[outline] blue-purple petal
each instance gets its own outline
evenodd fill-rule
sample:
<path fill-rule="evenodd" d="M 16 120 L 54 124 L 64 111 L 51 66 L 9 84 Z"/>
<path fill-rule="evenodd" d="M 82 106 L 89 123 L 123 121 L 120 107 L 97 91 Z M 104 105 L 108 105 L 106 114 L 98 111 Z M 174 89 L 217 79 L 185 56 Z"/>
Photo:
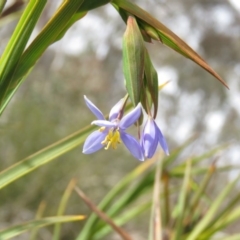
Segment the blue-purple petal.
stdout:
<path fill-rule="evenodd" d="M 158 127 L 156 123 L 154 123 L 156 126 L 156 128 L 158 132 L 157 135 L 158 133 L 158 140 L 162 148 L 166 155 L 169 155 L 169 152 L 167 143 L 161 131 Z"/>
<path fill-rule="evenodd" d="M 104 132 L 96 131 L 95 131 L 89 135 L 86 140 L 83 147 L 83 153 L 86 154 L 90 154 L 95 152 L 99 150 L 104 147 L 104 145 L 100 143 L 103 141 L 108 133 L 108 131 L 102 131 Z"/>
<path fill-rule="evenodd" d="M 154 121 L 152 118 L 148 118 L 148 119 L 145 126 L 143 130 L 143 136 L 142 134 L 141 144 L 143 148 L 145 157 L 148 158 L 152 158 L 156 151 L 158 144 L 158 132 L 154 123 Z"/>
<path fill-rule="evenodd" d="M 95 125 L 102 127 L 109 127 L 107 128 L 111 127 L 109 128 L 113 127 L 116 127 L 117 126 L 116 123 L 105 120 L 96 120 L 94 121 L 90 124 Z"/>
<path fill-rule="evenodd" d="M 124 102 L 124 98 L 120 100 L 112 107 L 112 108 L 109 114 L 109 120 L 112 121 L 117 118 L 120 112 L 123 107 Z"/>
<path fill-rule="evenodd" d="M 84 95 L 84 99 L 86 104 L 91 111 L 97 118 L 97 119 L 102 120 L 104 120 L 105 119 L 103 114 L 102 113 L 89 99 Z"/>
<path fill-rule="evenodd" d="M 139 118 L 141 114 L 141 104 L 139 103 L 134 109 L 122 118 L 119 124 L 120 129 L 126 129 L 135 123 Z"/>
<path fill-rule="evenodd" d="M 123 142 L 132 155 L 136 158 L 141 161 L 144 161 L 144 156 L 140 145 L 138 141 L 133 137 L 125 132 L 121 131 L 120 133 L 122 142 Z"/>

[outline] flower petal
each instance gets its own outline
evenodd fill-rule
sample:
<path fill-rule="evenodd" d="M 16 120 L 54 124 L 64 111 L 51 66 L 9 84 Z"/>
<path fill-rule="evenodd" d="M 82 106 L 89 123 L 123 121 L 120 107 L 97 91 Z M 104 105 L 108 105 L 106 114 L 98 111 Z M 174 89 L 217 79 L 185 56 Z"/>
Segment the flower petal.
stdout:
<path fill-rule="evenodd" d="M 139 118 L 141 114 L 141 104 L 139 103 L 134 109 L 122 118 L 119 124 L 120 129 L 126 129 L 136 122 Z"/>
<path fill-rule="evenodd" d="M 120 133 L 121 139 L 127 148 L 131 153 L 134 157 L 141 161 L 144 161 L 144 158 L 142 150 L 140 145 L 136 139 L 130 135 L 122 131 Z"/>
<path fill-rule="evenodd" d="M 90 124 L 99 126 L 104 127 L 116 127 L 117 126 L 116 123 L 113 122 L 113 123 L 109 121 L 105 120 L 96 120 L 94 121 Z"/>
<path fill-rule="evenodd" d="M 124 98 L 120 100 L 112 107 L 112 108 L 109 115 L 109 120 L 112 121 L 117 118 L 123 106 L 125 100 Z"/>
<path fill-rule="evenodd" d="M 154 120 L 152 118 L 148 118 L 148 119 L 144 128 L 141 142 L 142 148 L 143 148 L 145 157 L 150 158 L 152 158 L 156 151 L 158 144 L 158 132 L 156 127 L 158 127 L 154 124 Z"/>
<path fill-rule="evenodd" d="M 90 154 L 99 150 L 105 146 L 101 143 L 105 138 L 108 133 L 108 131 L 105 131 L 101 132 L 98 130 L 96 131 L 95 131 L 88 136 L 84 144 L 83 149 L 83 153 L 86 154 Z"/>
<path fill-rule="evenodd" d="M 84 99 L 87 106 L 91 111 L 97 118 L 97 119 L 102 120 L 106 119 L 105 118 L 101 111 L 84 95 Z"/>
<path fill-rule="evenodd" d="M 158 140 L 162 148 L 166 155 L 169 155 L 169 152 L 167 143 L 160 129 L 160 127 L 159 129 L 156 123 L 154 123 L 156 126 L 158 138 Z"/>

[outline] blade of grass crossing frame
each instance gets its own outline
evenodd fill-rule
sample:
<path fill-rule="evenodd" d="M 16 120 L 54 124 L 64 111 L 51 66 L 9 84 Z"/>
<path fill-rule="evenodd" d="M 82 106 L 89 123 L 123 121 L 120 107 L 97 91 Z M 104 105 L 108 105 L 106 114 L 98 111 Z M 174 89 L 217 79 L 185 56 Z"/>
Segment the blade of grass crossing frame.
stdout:
<path fill-rule="evenodd" d="M 17 225 L 7 229 L 3 230 L 0 231 L 0 239 L 5 240 L 9 239 L 16 236 L 20 235 L 20 234 L 30 230 L 33 228 L 39 228 L 54 224 L 58 222 L 60 223 L 78 221 L 82 220 L 86 217 L 85 216 L 79 215 L 77 216 L 67 216 L 55 217 L 51 217 L 43 218 L 38 220 L 34 220 L 29 222 Z"/>
<path fill-rule="evenodd" d="M 32 32 L 38 20 L 47 1 L 45 0 L 31 0 L 27 6 L 20 19 L 16 27 L 14 32 L 11 37 L 0 59 L 0 106 L 3 105 L 5 95 L 10 84 L 11 84 L 14 73 L 20 58 L 24 50 Z"/>
<path fill-rule="evenodd" d="M 37 152 L 21 161 L 11 166 L 0 173 L 0 189 L 4 187 L 26 174 L 47 163 L 53 160 L 71 150 L 77 147 L 84 142 L 87 136 L 92 130 L 97 128 L 94 126 L 90 126 L 88 127 L 76 132 L 73 134 Z"/>
<path fill-rule="evenodd" d="M 222 191 L 215 200 L 212 204 L 208 211 L 202 219 L 196 226 L 186 239 L 187 240 L 194 240 L 203 232 L 214 217 L 223 201 L 227 197 L 230 192 L 234 187 L 240 178 L 240 175 L 239 177 L 234 180 L 234 181 L 229 183 Z"/>
<path fill-rule="evenodd" d="M 57 215 L 58 216 L 62 216 L 64 213 L 69 199 L 74 188 L 76 184 L 76 179 L 72 179 L 68 185 L 61 199 L 58 210 Z M 54 228 L 53 238 L 51 239 L 55 240 L 59 240 L 60 238 L 61 223 L 57 223 Z"/>
<path fill-rule="evenodd" d="M 188 192 L 190 179 L 191 177 L 191 160 L 188 160 L 187 163 L 186 167 L 185 172 L 182 189 L 181 190 L 179 194 L 179 199 L 177 205 L 177 213 L 176 226 L 173 238 L 173 240 L 177 240 L 181 238 L 180 237 L 183 231 L 183 221 L 185 212 L 186 200 Z"/>
<path fill-rule="evenodd" d="M 142 9 L 133 3 L 127 0 L 113 0 L 112 3 L 117 5 L 120 9 L 121 8 L 137 17 L 147 23 L 158 31 L 160 35 L 162 42 L 179 53 L 186 57 L 190 59 L 207 71 L 217 79 L 225 86 L 228 88 L 227 84 L 224 81 L 199 55 L 181 39 L 169 29 L 153 17 L 147 12 Z"/>

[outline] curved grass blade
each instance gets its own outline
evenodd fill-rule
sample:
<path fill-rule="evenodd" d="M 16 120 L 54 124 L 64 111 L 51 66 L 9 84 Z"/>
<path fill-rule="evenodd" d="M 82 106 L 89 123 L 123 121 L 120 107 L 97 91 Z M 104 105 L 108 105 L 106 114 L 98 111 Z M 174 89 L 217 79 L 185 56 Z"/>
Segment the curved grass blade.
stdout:
<path fill-rule="evenodd" d="M 78 215 L 76 216 L 69 216 L 53 217 L 49 217 L 31 221 L 21 224 L 17 225 L 7 229 L 3 230 L 0 231 L 0 239 L 2 240 L 6 240 L 16 236 L 20 235 L 20 234 L 30 230 L 33 228 L 39 228 L 47 226 L 52 224 L 59 223 L 70 222 L 83 220 L 86 217 L 82 215 Z"/>
<path fill-rule="evenodd" d="M 176 51 L 182 55 L 190 59 L 207 71 L 222 83 L 222 84 L 228 88 L 227 84 L 225 82 L 207 63 L 189 46 L 181 39 L 169 29 L 153 17 L 147 12 L 142 9 L 133 3 L 127 0 L 113 0 L 112 3 L 123 9 L 129 13 L 135 16 L 151 26 L 151 27 L 155 28 L 156 31 L 158 31 L 160 36 L 163 43 Z"/>

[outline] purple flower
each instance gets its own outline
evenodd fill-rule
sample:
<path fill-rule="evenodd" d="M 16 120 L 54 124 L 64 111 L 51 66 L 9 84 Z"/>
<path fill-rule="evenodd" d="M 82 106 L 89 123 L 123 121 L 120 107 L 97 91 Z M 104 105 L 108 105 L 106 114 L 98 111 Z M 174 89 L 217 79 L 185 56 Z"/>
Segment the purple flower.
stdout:
<path fill-rule="evenodd" d="M 141 138 L 141 144 L 144 154 L 145 157 L 148 158 L 152 158 L 156 151 L 158 146 L 158 142 L 160 144 L 165 153 L 165 154 L 169 155 L 168 147 L 165 139 L 158 126 L 153 118 L 149 116 L 147 121 L 144 127 L 143 132 Z"/>
<path fill-rule="evenodd" d="M 85 95 L 84 97 L 86 104 L 91 111 L 97 118 L 98 120 L 93 121 L 92 124 L 100 126 L 99 130 L 95 131 L 88 136 L 84 144 L 83 149 L 83 154 L 90 154 L 102 149 L 105 145 L 105 149 L 107 149 L 111 146 L 114 149 L 116 149 L 118 144 L 122 141 L 134 157 L 142 161 L 144 160 L 142 149 L 138 141 L 133 137 L 125 132 L 125 130 L 135 123 L 141 115 L 141 105 L 139 104 L 130 112 L 125 116 L 121 119 L 123 108 L 124 103 L 124 99 L 121 99 L 111 110 L 109 116 L 109 121 L 105 119 L 102 113 Z"/>

